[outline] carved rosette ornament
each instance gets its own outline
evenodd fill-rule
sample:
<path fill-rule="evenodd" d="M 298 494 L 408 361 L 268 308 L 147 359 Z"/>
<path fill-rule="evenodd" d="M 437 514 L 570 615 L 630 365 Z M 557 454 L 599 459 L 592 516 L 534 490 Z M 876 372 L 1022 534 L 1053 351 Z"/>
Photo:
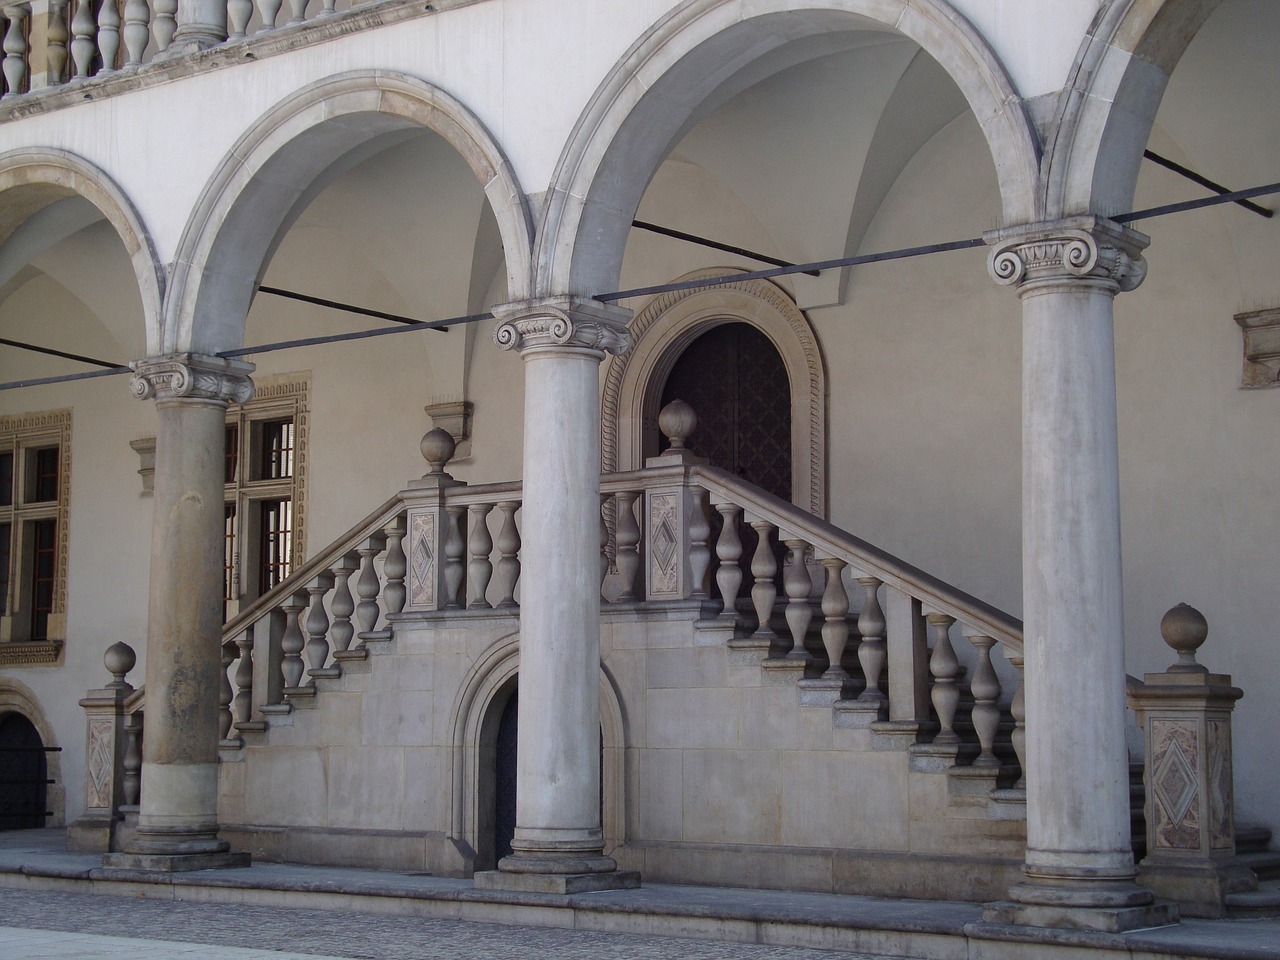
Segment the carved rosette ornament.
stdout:
<path fill-rule="evenodd" d="M 244 403 L 254 396 L 254 385 L 250 377 L 255 365 L 249 362 L 192 354 L 176 354 L 169 356 L 139 360 L 129 364 L 135 372 L 130 385 L 134 397 L 140 400 L 155 398 L 159 401 L 182 399 L 214 400 L 230 403 Z"/>
<path fill-rule="evenodd" d="M 1109 287 L 1116 293 L 1130 291 L 1138 287 L 1146 276 L 1147 264 L 1140 252 L 1150 243 L 1147 236 L 1104 218 L 1085 216 L 994 231 L 986 235 L 987 243 L 993 246 L 988 264 L 991 277 L 1001 285 L 1016 286 L 1020 293 L 1031 292 L 1051 284 L 1091 282 Z"/>
<path fill-rule="evenodd" d="M 494 307 L 493 313 L 500 322 L 494 333 L 494 342 L 502 349 L 524 353 L 546 350 L 577 350 L 589 352 L 602 359 L 606 353 L 620 355 L 631 348 L 633 340 L 626 326 L 632 314 L 629 310 L 596 301 L 573 298 L 550 298 L 505 304 Z"/>

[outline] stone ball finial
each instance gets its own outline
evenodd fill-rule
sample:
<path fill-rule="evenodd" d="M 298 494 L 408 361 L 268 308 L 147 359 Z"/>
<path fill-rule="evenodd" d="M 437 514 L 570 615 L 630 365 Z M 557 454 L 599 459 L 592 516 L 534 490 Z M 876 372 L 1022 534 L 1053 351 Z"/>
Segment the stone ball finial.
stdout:
<path fill-rule="evenodd" d="M 452 435 L 445 429 L 436 427 L 426 433 L 421 440 L 420 448 L 423 456 L 430 466 L 427 476 L 444 474 L 444 468 L 453 456 L 456 449 L 456 444 Z"/>
<path fill-rule="evenodd" d="M 131 689 L 131 685 L 126 682 L 125 677 L 136 664 L 136 654 L 132 647 L 125 642 L 121 641 L 113 644 L 104 652 L 104 665 L 113 678 L 112 682 L 108 684 L 108 688 L 119 689 Z"/>
<path fill-rule="evenodd" d="M 658 420 L 659 428 L 669 442 L 669 450 L 685 449 L 685 440 L 695 431 L 698 421 L 697 415 L 691 405 L 677 398 L 664 406 L 660 412 Z"/>
<path fill-rule="evenodd" d="M 1166 672 L 1175 673 L 1208 673 L 1207 668 L 1197 663 L 1195 652 L 1206 640 L 1208 632 L 1207 620 L 1199 610 L 1185 603 L 1180 603 L 1168 611 L 1161 620 L 1160 628 L 1163 639 L 1178 655 L 1178 661 L 1169 667 Z"/>

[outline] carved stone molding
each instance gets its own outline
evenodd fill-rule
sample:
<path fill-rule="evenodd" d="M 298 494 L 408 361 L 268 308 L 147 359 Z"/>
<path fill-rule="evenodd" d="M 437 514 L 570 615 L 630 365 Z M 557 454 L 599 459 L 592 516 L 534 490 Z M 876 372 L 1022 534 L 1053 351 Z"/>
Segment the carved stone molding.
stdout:
<path fill-rule="evenodd" d="M 1241 329 L 1243 340 L 1243 365 L 1241 386 L 1249 388 L 1280 387 L 1280 307 L 1266 310 L 1237 314 L 1234 319 Z"/>
<path fill-rule="evenodd" d="M 998 284 L 1017 287 L 1020 292 L 1030 291 L 1050 283 L 1089 281 L 1112 285 L 1115 292 L 1130 291 L 1137 288 L 1146 276 L 1147 264 L 1140 252 L 1150 243 L 1145 235 L 1103 218 L 1086 216 L 999 230 L 986 234 L 986 242 L 993 246 L 988 263 L 990 275 Z"/>
<path fill-rule="evenodd" d="M 626 326 L 631 315 L 629 310 L 595 301 L 572 298 L 549 298 L 494 306 L 493 313 L 500 322 L 494 333 L 494 341 L 501 349 L 525 352 L 552 349 L 582 350 L 596 354 L 602 359 L 606 353 L 620 355 L 629 350 L 633 342 Z"/>
<path fill-rule="evenodd" d="M 185 353 L 135 361 L 130 365 L 135 372 L 130 386 L 134 397 L 141 400 L 155 398 L 160 401 L 176 399 L 201 399 L 222 401 L 230 403 L 243 403 L 254 397 L 254 386 L 250 376 L 255 366 L 247 362 Z"/>

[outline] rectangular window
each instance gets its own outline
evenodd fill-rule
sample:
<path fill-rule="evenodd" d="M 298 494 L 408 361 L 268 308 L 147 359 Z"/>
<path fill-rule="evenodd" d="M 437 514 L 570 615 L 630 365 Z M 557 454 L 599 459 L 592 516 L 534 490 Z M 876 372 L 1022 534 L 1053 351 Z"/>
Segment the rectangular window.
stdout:
<path fill-rule="evenodd" d="M 11 506 L 13 502 L 13 475 L 14 453 L 10 451 L 0 453 L 0 506 Z"/>
<path fill-rule="evenodd" d="M 35 503 L 55 502 L 58 498 L 58 490 L 60 451 L 56 446 L 28 451 L 28 460 L 32 474 L 28 502 Z"/>
<path fill-rule="evenodd" d="M 260 434 L 260 456 L 261 472 L 258 479 L 287 479 L 293 475 L 294 440 L 294 423 L 292 419 L 263 421 L 259 426 Z"/>
<path fill-rule="evenodd" d="M 239 452 L 239 431 L 238 424 L 229 424 L 225 427 L 224 444 L 224 483 L 228 484 L 235 483 L 237 479 Z"/>
<path fill-rule="evenodd" d="M 237 577 L 236 564 L 237 555 L 236 530 L 236 519 L 237 511 L 235 503 L 225 504 L 224 511 L 224 620 L 228 613 L 228 604 L 236 598 L 237 590 L 236 581 Z"/>
<path fill-rule="evenodd" d="M 0 527 L 0 617 L 8 611 L 8 594 L 10 578 L 10 559 L 12 527 L 11 523 L 2 523 Z"/>
<path fill-rule="evenodd" d="M 57 522 L 54 518 L 36 521 L 32 525 L 32 563 L 31 604 L 32 618 L 30 639 L 35 641 L 48 640 L 49 617 L 54 610 L 55 587 L 57 563 Z"/>
<path fill-rule="evenodd" d="M 264 594 L 288 577 L 291 566 L 292 544 L 292 501 L 285 499 L 259 502 L 259 538 L 260 550 L 259 573 L 259 595 Z"/>

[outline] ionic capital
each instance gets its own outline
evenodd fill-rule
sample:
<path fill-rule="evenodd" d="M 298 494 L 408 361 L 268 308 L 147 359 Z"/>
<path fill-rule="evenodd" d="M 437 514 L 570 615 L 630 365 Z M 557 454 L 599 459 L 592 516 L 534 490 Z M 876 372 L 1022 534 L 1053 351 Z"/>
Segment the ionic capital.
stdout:
<path fill-rule="evenodd" d="M 618 355 L 626 352 L 634 343 L 627 326 L 632 311 L 598 301 L 568 297 L 557 297 L 503 304 L 493 308 L 494 315 L 500 322 L 494 333 L 494 341 L 501 349 L 518 351 L 522 354 L 551 350 L 584 351 L 603 358 L 606 353 Z"/>
<path fill-rule="evenodd" d="M 246 402 L 253 397 L 255 388 L 250 376 L 255 366 L 249 362 L 187 353 L 136 360 L 129 365 L 135 371 L 131 383 L 131 390 L 135 398 L 142 400 L 155 398 L 159 401 L 178 399 L 199 399 L 238 403 Z"/>
<path fill-rule="evenodd" d="M 1146 275 L 1147 265 L 1141 252 L 1150 242 L 1146 235 L 1101 217 L 1082 216 L 991 231 L 984 238 L 992 248 L 988 263 L 989 273 L 998 284 L 1016 287 L 1021 294 L 1048 285 L 1087 282 L 1111 287 L 1115 293 L 1133 290 L 1141 284 Z"/>

